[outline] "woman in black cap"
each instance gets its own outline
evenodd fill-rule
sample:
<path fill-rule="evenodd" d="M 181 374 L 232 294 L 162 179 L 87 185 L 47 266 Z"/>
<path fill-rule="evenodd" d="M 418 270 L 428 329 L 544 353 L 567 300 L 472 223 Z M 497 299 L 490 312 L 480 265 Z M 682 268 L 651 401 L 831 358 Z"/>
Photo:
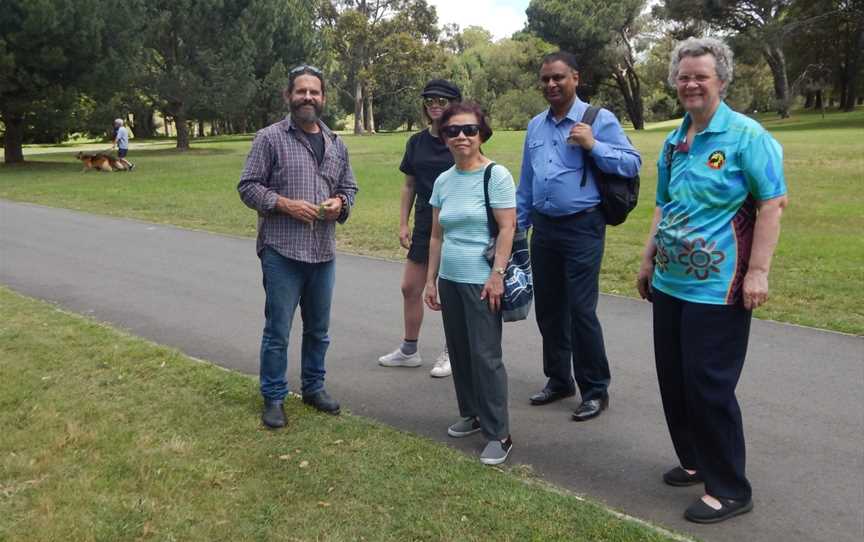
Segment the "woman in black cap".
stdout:
<path fill-rule="evenodd" d="M 399 240 L 403 248 L 409 249 L 401 286 L 404 306 L 404 340 L 399 348 L 379 358 L 379 364 L 386 367 L 418 367 L 423 363 L 418 350 L 418 340 L 424 312 L 422 295 L 426 280 L 427 266 L 432 220 L 432 209 L 429 202 L 435 178 L 455 164 L 450 151 L 439 135 L 440 118 L 450 102 L 461 102 L 462 97 L 460 89 L 448 80 L 434 79 L 427 83 L 421 94 L 423 101 L 423 112 L 429 123 L 429 127 L 412 136 L 407 143 L 400 169 L 406 176 L 401 192 Z M 432 377 L 447 377 L 452 373 L 446 346 L 436 361 L 430 373 Z M 412 203 L 414 207 L 414 227 L 413 234 L 408 226 Z"/>

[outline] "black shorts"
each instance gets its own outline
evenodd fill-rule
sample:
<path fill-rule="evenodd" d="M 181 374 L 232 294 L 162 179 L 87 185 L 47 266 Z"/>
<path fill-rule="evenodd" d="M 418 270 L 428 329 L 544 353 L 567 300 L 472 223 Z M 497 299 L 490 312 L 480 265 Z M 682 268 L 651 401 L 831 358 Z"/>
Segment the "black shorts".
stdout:
<path fill-rule="evenodd" d="M 118 148 L 118 152 L 117 153 L 119 158 L 123 158 L 127 155 L 128 149 L 124 148 Z"/>
<path fill-rule="evenodd" d="M 428 260 L 430 242 L 432 225 L 432 206 L 418 199 L 416 202 L 414 212 L 414 227 L 412 235 L 410 248 L 407 255 L 408 259 L 416 263 L 425 264 Z"/>

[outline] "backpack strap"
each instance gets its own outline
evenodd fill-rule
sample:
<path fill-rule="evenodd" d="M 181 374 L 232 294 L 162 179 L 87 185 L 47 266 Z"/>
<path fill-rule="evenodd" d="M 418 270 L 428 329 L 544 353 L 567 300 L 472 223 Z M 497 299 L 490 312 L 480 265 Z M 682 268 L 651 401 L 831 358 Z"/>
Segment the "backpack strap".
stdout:
<path fill-rule="evenodd" d="M 600 110 L 599 107 L 589 105 L 582 117 L 581 122 L 590 126 L 593 124 Z M 583 175 L 580 183 L 580 187 L 584 187 L 587 182 L 587 171 L 589 166 L 593 165 L 593 161 L 590 160 L 587 151 L 583 150 Z"/>
<path fill-rule="evenodd" d="M 491 177 L 492 169 L 496 164 L 492 162 L 485 167 L 483 185 L 486 212 L 487 216 L 487 224 L 491 238 L 498 236 L 498 226 L 496 221 L 490 204 L 489 191 L 489 184 Z"/>

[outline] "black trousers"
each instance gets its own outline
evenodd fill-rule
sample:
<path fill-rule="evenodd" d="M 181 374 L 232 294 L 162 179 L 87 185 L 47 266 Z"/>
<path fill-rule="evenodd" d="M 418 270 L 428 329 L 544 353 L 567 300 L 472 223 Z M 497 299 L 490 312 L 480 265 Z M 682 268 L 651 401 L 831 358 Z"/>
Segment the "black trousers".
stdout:
<path fill-rule="evenodd" d="M 745 445 L 741 412 L 734 392 L 744 364 L 749 336 L 751 312 L 738 305 L 713 305 L 690 302 L 653 290 L 653 318 L 656 367 L 665 416 L 675 450 L 682 467 L 699 471 L 705 481 L 706 493 L 715 497 L 734 499 L 749 499 L 753 493 L 745 474 Z"/>
<path fill-rule="evenodd" d="M 599 295 L 599 276 L 604 250 L 606 223 L 601 211 L 597 210 L 561 218 L 551 218 L 532 211 L 533 234 L 531 242 L 531 259 L 534 283 L 536 320 L 542 336 L 544 374 L 548 379 L 546 387 L 552 391 L 569 392 L 574 390 L 574 378 L 583 400 L 599 399 L 606 396 L 611 376 L 600 323 L 596 311 Z"/>

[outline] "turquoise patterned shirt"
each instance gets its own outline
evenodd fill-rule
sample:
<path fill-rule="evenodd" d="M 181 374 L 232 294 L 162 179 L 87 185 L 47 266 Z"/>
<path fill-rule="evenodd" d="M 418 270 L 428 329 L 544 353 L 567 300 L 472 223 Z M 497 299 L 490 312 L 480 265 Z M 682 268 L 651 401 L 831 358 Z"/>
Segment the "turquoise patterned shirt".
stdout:
<path fill-rule="evenodd" d="M 655 239 L 657 249 L 652 286 L 669 295 L 688 301 L 707 304 L 730 305 L 740 302 L 743 279 L 748 269 L 758 202 L 786 195 L 781 146 L 758 122 L 735 112 L 722 101 L 706 129 L 696 134 L 689 149 L 686 142 L 686 134 L 691 122 L 689 114 L 685 116 L 680 127 L 666 138 L 658 163 L 658 181 L 656 201 L 662 212 Z"/>

